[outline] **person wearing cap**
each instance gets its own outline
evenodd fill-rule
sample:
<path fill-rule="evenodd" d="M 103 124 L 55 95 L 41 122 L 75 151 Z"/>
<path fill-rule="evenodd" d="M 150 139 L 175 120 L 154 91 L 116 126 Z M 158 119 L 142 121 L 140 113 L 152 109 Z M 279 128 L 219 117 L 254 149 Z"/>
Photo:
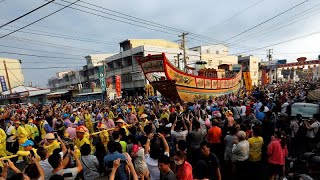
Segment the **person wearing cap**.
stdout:
<path fill-rule="evenodd" d="M 132 111 L 133 110 L 129 109 L 127 111 L 126 120 L 127 118 L 127 123 L 130 124 L 134 124 L 138 122 L 138 120 L 136 116 Z"/>
<path fill-rule="evenodd" d="M 84 126 L 78 126 L 76 129 L 76 136 L 77 136 L 74 142 L 74 144 L 78 149 L 78 150 L 80 149 L 82 145 L 87 144 L 91 145 L 91 143 L 87 136 L 85 135 L 86 131 L 84 128 Z M 77 156 L 80 157 L 80 153 L 78 152 L 76 152 Z"/>
<path fill-rule="evenodd" d="M 140 120 L 139 125 L 140 123 L 143 129 L 146 125 L 148 125 L 149 122 L 147 118 L 149 116 L 145 114 L 143 114 L 140 116 Z"/>
<path fill-rule="evenodd" d="M 232 127 L 235 123 L 235 122 L 232 111 L 231 110 L 227 110 L 226 113 L 227 118 L 228 122 L 228 127 Z"/>
<path fill-rule="evenodd" d="M 24 127 L 23 128 L 20 124 L 22 123 L 18 120 L 15 120 L 14 123 L 15 126 L 17 131 L 16 132 L 15 137 L 18 138 L 19 146 L 19 150 L 23 150 L 23 148 L 24 147 L 20 146 L 28 140 L 28 134 Z M 19 162 L 23 162 L 23 160 L 21 156 L 19 156 L 18 159 L 17 163 Z"/>
<path fill-rule="evenodd" d="M 60 144 L 56 139 L 53 133 L 48 133 L 45 135 L 46 145 L 45 143 L 44 147 L 47 151 L 50 156 L 56 148 L 57 149 L 60 148 Z"/>
<path fill-rule="evenodd" d="M 69 123 L 70 122 L 64 122 L 64 125 L 66 129 L 65 128 L 65 133 L 68 137 L 69 138 L 72 140 L 76 138 L 76 128 L 70 126 Z"/>
<path fill-rule="evenodd" d="M 161 114 L 159 120 L 162 121 L 164 119 L 169 120 L 169 113 L 167 112 L 167 108 L 166 107 L 162 107 L 161 110 Z"/>
<path fill-rule="evenodd" d="M 117 128 L 115 129 L 119 131 L 121 128 L 125 129 L 126 135 L 128 136 L 129 135 L 129 131 L 125 125 L 126 124 L 124 120 L 122 119 L 118 119 L 116 122 L 116 126 Z"/>
<path fill-rule="evenodd" d="M 37 126 L 33 123 L 33 119 L 30 118 L 28 121 L 28 125 L 32 127 L 32 131 L 33 133 L 31 138 L 34 140 L 38 135 L 39 137 L 39 131 Z"/>
<path fill-rule="evenodd" d="M 127 110 L 132 110 L 130 111 L 134 114 L 136 114 L 136 111 L 134 105 L 133 106 L 131 102 L 128 102 L 127 106 Z"/>
<path fill-rule="evenodd" d="M 87 127 L 90 133 L 93 133 L 94 132 L 93 127 L 91 116 L 92 115 L 90 115 L 88 110 L 87 109 L 84 113 L 84 118 L 83 116 L 85 125 Z"/>
<path fill-rule="evenodd" d="M 30 152 L 32 150 L 35 156 L 35 158 L 39 159 L 38 160 L 42 159 L 38 156 L 37 151 L 37 149 L 33 148 L 34 144 L 35 143 L 31 140 L 26 140 L 28 141 L 24 141 L 26 142 L 20 145 L 23 147 L 22 151 L 28 151 Z M 22 159 L 22 156 L 18 156 L 21 157 Z M 18 161 L 20 160 L 18 160 L 17 163 L 19 163 Z"/>
<path fill-rule="evenodd" d="M 100 135 L 99 136 L 102 144 L 104 144 L 105 148 L 107 148 L 107 145 L 110 140 L 109 136 L 109 132 L 107 130 L 107 126 L 105 124 L 101 123 L 99 124 L 98 124 L 97 128 L 100 129 L 98 130 L 102 132 L 98 134 Z"/>

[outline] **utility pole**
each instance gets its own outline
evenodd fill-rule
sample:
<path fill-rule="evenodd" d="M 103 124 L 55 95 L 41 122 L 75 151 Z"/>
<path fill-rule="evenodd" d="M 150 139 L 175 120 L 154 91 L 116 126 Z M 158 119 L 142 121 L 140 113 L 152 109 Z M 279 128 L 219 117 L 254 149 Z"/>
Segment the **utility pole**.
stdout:
<path fill-rule="evenodd" d="M 187 63 L 186 48 L 186 35 L 190 34 L 188 33 L 182 33 L 182 35 L 178 36 L 182 38 L 181 45 L 181 47 L 183 51 L 183 57 L 185 71 L 186 69 Z"/>
<path fill-rule="evenodd" d="M 7 62 L 3 61 L 6 75 L 8 83 L 10 94 L 12 94 L 12 90 L 9 77 L 7 68 L 6 63 Z"/>
<path fill-rule="evenodd" d="M 268 77 L 269 81 L 269 84 L 273 83 L 271 81 L 272 73 L 271 75 L 271 71 L 272 67 L 271 69 L 271 63 L 272 59 L 273 49 L 268 49 L 267 51 L 268 65 L 270 69 L 269 72 L 269 79 Z"/>

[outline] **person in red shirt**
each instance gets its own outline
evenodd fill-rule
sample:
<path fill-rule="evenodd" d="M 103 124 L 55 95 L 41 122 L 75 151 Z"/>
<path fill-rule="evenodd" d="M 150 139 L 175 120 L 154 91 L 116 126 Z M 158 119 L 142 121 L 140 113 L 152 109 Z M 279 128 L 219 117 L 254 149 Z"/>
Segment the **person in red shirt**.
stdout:
<path fill-rule="evenodd" d="M 267 151 L 268 157 L 268 161 L 270 173 L 270 179 L 274 179 L 276 175 L 279 175 L 281 178 L 284 174 L 285 159 L 288 154 L 288 152 L 286 144 L 286 136 L 284 132 L 279 131 L 278 130 L 273 138 L 272 136 L 272 140 L 268 146 Z"/>
<path fill-rule="evenodd" d="M 223 152 L 222 148 L 223 148 L 221 141 L 222 133 L 222 131 L 220 127 L 218 127 L 218 123 L 219 124 L 217 120 L 213 120 L 212 125 L 212 127 L 208 130 L 207 137 L 208 142 L 210 142 L 211 146 L 211 151 L 215 154 L 220 158 L 223 157 Z"/>
<path fill-rule="evenodd" d="M 181 151 L 177 151 L 174 155 L 174 160 L 176 167 L 177 165 L 177 169 L 176 176 L 177 180 L 193 180 L 192 167 L 186 160 L 186 157 L 185 153 Z"/>

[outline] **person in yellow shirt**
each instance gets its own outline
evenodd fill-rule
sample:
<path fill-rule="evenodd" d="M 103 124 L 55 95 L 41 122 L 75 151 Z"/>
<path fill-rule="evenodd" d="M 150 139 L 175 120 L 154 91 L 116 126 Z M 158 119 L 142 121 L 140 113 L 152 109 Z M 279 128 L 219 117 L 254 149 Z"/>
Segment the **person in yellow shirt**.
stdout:
<path fill-rule="evenodd" d="M 81 146 L 85 144 L 89 144 L 91 146 L 91 150 L 92 148 L 91 143 L 89 139 L 85 135 L 86 131 L 84 127 L 82 126 L 78 126 L 76 129 L 76 134 L 77 138 L 75 139 L 74 144 L 76 147 L 76 149 L 75 149 L 77 157 L 80 157 L 81 156 L 80 151 Z"/>
<path fill-rule="evenodd" d="M 0 130 L 0 156 L 4 157 L 7 156 L 6 147 L 6 140 L 7 136 L 5 132 L 1 127 Z"/>
<path fill-rule="evenodd" d="M 44 138 L 46 134 L 45 126 L 47 122 L 41 117 L 39 119 L 38 117 L 39 130 L 41 134 L 41 139 L 45 139 Z"/>
<path fill-rule="evenodd" d="M 252 137 L 248 139 L 249 145 L 249 156 L 248 165 L 252 173 L 250 173 L 250 176 L 252 176 L 252 179 L 259 179 L 260 175 L 259 172 L 261 172 L 261 166 L 262 148 L 264 141 L 263 143 L 263 138 L 261 137 L 261 133 L 262 131 L 260 126 L 254 126 L 253 129 L 252 133 Z"/>
<path fill-rule="evenodd" d="M 39 131 L 37 126 L 33 123 L 33 119 L 30 118 L 28 121 L 28 125 L 30 125 L 31 126 L 33 130 L 32 138 L 34 141 L 36 137 L 39 136 Z"/>
<path fill-rule="evenodd" d="M 148 118 L 147 120 L 148 115 L 144 114 L 143 113 L 140 117 L 140 119 L 139 123 L 142 127 L 143 130 L 145 126 L 149 124 Z"/>
<path fill-rule="evenodd" d="M 159 120 L 162 121 L 164 119 L 166 119 L 167 122 L 169 122 L 169 113 L 167 112 L 167 108 L 166 107 L 162 107 L 161 110 L 161 114 Z"/>
<path fill-rule="evenodd" d="M 97 129 L 98 127 L 99 131 L 102 131 L 99 135 L 102 145 L 103 143 L 105 147 L 107 150 L 107 145 L 110 140 L 109 136 L 109 132 L 107 131 L 105 130 L 107 130 L 107 126 L 104 124 L 100 123 L 99 125 L 98 123 Z"/>
<path fill-rule="evenodd" d="M 28 124 L 26 124 L 25 120 L 22 120 L 21 122 L 21 126 L 24 127 L 28 135 L 28 139 L 33 139 L 33 131 L 34 131 L 33 127 Z"/>
<path fill-rule="evenodd" d="M 116 126 L 115 131 L 120 131 L 121 127 L 122 128 L 125 130 L 126 134 L 127 137 L 129 134 L 129 130 L 127 129 L 125 121 L 122 119 L 118 119 L 116 122 Z"/>
<path fill-rule="evenodd" d="M 60 148 L 60 144 L 56 139 L 53 133 L 48 133 L 44 136 L 46 137 L 44 138 L 47 142 L 44 146 L 44 147 L 47 151 L 50 156 L 56 148 L 57 149 Z"/>
<path fill-rule="evenodd" d="M 138 105 L 138 117 L 139 117 L 144 113 L 145 107 L 144 105 Z"/>
<path fill-rule="evenodd" d="M 107 107 L 105 108 L 107 115 L 108 113 L 108 118 L 112 120 L 113 120 L 115 116 L 113 112 Z"/>
<path fill-rule="evenodd" d="M 94 132 L 93 127 L 91 116 L 88 111 L 87 109 L 84 114 L 84 119 L 85 125 L 91 134 L 92 133 Z"/>
<path fill-rule="evenodd" d="M 15 119 L 14 124 L 16 128 L 16 133 L 15 138 L 17 138 L 19 143 L 19 150 L 24 150 L 24 149 L 21 145 L 25 143 L 28 139 L 28 134 L 24 127 L 21 126 L 21 122 L 18 120 L 16 120 Z M 19 163 L 23 162 L 23 160 L 22 156 L 19 156 L 18 159 L 19 160 L 15 163 Z"/>
<path fill-rule="evenodd" d="M 127 109 L 128 110 L 132 110 L 130 111 L 134 114 L 136 114 L 136 111 L 134 105 L 133 106 L 131 102 L 128 102 Z"/>
<path fill-rule="evenodd" d="M 24 151 L 28 152 L 33 151 L 33 153 L 32 153 L 36 159 L 41 160 L 41 158 L 39 157 L 37 153 L 37 149 L 33 148 L 34 144 L 35 143 L 31 140 L 27 140 L 25 143 L 21 144 L 22 150 L 20 151 Z M 30 162 L 29 158 L 28 160 L 27 158 L 27 162 Z M 18 156 L 22 158 L 24 157 L 20 156 Z"/>

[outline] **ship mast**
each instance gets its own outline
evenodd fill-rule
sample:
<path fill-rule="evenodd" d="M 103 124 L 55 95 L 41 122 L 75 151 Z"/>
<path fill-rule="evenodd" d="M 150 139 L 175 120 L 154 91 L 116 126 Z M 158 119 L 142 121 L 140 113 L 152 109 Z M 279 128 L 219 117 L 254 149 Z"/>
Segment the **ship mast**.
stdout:
<path fill-rule="evenodd" d="M 187 67 L 186 69 L 187 65 L 187 61 L 186 50 L 186 35 L 190 34 L 188 33 L 181 33 L 183 34 L 178 36 L 181 37 L 181 47 L 183 51 L 183 57 L 184 67 L 184 71 L 186 71 Z"/>

